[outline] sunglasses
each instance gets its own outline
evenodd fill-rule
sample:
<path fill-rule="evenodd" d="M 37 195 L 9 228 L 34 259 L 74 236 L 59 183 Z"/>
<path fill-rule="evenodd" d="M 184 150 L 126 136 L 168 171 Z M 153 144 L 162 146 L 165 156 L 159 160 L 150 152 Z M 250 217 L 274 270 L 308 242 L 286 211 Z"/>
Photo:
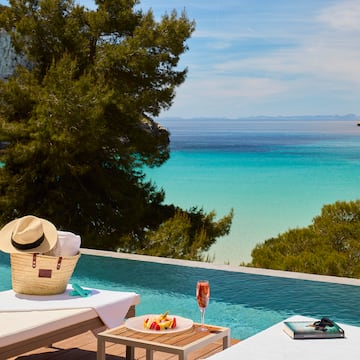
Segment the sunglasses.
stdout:
<path fill-rule="evenodd" d="M 314 322 L 312 326 L 317 330 L 327 331 L 326 330 L 328 329 L 325 327 L 332 327 L 334 326 L 334 322 L 328 318 L 324 317 L 321 320 L 317 321 Z"/>

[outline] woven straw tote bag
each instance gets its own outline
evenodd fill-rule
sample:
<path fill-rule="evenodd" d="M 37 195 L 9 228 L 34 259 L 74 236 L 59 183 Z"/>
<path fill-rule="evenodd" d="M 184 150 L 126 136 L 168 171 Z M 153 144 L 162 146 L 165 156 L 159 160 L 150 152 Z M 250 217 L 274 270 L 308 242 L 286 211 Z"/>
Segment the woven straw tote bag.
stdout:
<path fill-rule="evenodd" d="M 14 292 L 22 294 L 41 295 L 51 295 L 64 293 L 75 268 L 80 255 L 80 251 L 76 256 L 60 257 L 50 256 L 28 253 L 14 253 L 10 254 L 11 269 L 12 277 L 12 287 Z"/>

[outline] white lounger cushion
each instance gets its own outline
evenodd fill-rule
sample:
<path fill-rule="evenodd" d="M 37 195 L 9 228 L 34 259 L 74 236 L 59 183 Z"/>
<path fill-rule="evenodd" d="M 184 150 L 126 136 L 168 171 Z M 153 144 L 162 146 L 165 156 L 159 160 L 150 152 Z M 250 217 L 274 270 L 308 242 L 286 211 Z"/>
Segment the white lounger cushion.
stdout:
<path fill-rule="evenodd" d="M 44 296 L 16 294 L 13 290 L 0 292 L 0 314 L 6 312 L 22 312 L 44 310 L 55 310 L 74 309 L 93 308 L 107 327 L 112 328 L 121 324 L 130 306 L 136 304 L 139 296 L 136 293 L 93 289 L 88 289 L 92 291 L 92 295 L 87 297 L 71 296 L 68 294 L 73 290 L 70 284 L 65 293 L 56 295 Z"/>
<path fill-rule="evenodd" d="M 83 309 L 73 309 L 55 310 L 37 311 L 15 312 L 2 312 L 1 315 L 0 338 L 0 347 L 20 342 L 55 330 L 59 330 L 65 327 L 70 326 L 77 322 L 88 320 L 98 316 L 96 311 L 91 308 L 85 308 Z"/>
<path fill-rule="evenodd" d="M 16 294 L 11 290 L 0 292 L 0 359 L 7 359 L 43 346 L 48 346 L 54 343 L 90 330 L 98 332 L 99 328 L 118 326 L 123 322 L 127 313 L 131 316 L 135 313 L 134 306 L 140 303 L 140 296 L 136 293 L 91 289 L 92 293 L 91 297 L 73 297 L 68 294 L 69 289 L 65 294 L 46 296 L 22 295 Z"/>
<path fill-rule="evenodd" d="M 360 327 L 352 326 L 344 324 L 339 324 L 345 330 L 345 338 L 331 339 L 303 339 L 295 340 L 285 334 L 283 322 L 277 324 L 228 348 L 223 351 L 209 357 L 208 360 L 228 360 L 233 359 L 260 360 L 264 359 L 269 360 L 326 360 L 355 359 L 359 359 L 359 349 Z M 310 320 L 314 321 L 319 319 L 314 319 L 297 315 L 285 320 L 287 321 Z"/>

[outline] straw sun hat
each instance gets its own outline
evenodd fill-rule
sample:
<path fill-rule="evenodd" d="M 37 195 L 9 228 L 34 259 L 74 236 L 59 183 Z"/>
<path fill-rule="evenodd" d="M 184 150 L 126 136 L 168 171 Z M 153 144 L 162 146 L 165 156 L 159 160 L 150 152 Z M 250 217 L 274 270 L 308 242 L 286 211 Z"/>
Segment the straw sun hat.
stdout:
<path fill-rule="evenodd" d="M 57 229 L 53 224 L 46 220 L 29 215 L 14 220 L 5 225 L 0 231 L 0 250 L 1 250 L 7 253 L 42 253 L 47 252 L 55 246 L 57 241 Z"/>

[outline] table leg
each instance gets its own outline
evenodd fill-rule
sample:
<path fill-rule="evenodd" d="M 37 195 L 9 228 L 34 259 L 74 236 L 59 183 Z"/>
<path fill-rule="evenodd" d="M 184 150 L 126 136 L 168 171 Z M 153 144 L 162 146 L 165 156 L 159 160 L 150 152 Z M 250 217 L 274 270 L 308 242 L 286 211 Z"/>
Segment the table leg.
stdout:
<path fill-rule="evenodd" d="M 226 336 L 223 339 L 223 349 L 225 349 L 229 347 L 230 347 L 231 343 L 230 339 L 230 335 Z"/>
<path fill-rule="evenodd" d="M 97 360 L 105 360 L 106 355 L 105 354 L 105 340 L 101 339 L 103 338 L 98 337 L 97 346 Z"/>
<path fill-rule="evenodd" d="M 134 347 L 130 346 L 126 346 L 126 360 L 134 360 Z"/>
<path fill-rule="evenodd" d="M 153 353 L 152 349 L 146 348 L 146 360 L 153 360 Z"/>

